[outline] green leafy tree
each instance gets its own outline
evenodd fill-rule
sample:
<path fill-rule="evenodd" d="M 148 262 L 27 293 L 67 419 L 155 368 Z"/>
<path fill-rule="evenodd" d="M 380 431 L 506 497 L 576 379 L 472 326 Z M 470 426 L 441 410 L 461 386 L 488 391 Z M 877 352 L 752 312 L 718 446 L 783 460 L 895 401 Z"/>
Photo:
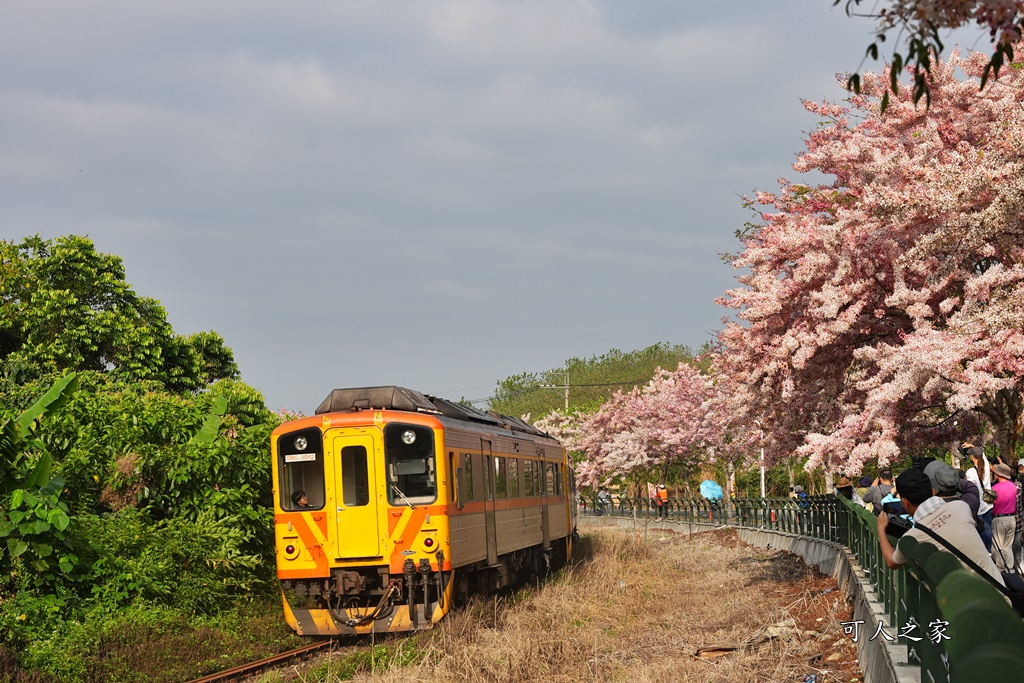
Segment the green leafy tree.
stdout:
<path fill-rule="evenodd" d="M 136 295 L 126 283 L 121 259 L 97 252 L 88 238 L 70 236 L 48 241 L 33 237 L 19 243 L 0 241 L 0 639 L 11 652 L 29 652 L 31 644 L 50 641 L 55 652 L 74 626 L 114 617 L 130 606 L 170 612 L 183 616 L 219 612 L 271 591 L 273 564 L 270 464 L 267 457 L 269 434 L 282 418 L 268 410 L 260 392 L 238 380 L 233 354 L 215 332 L 176 336 L 157 301 Z"/>
<path fill-rule="evenodd" d="M 249 540 L 246 530 L 231 517 L 220 515 L 211 508 L 192 520 L 177 518 L 153 522 L 143 511 L 127 508 L 117 513 L 106 516 L 87 515 L 81 519 L 82 533 L 79 537 L 79 551 L 88 570 L 88 600 L 92 607 L 110 613 L 139 603 L 177 607 L 187 613 L 213 613 L 248 596 L 261 581 L 258 569 L 266 563 L 265 558 L 245 550 Z"/>
<path fill-rule="evenodd" d="M 174 333 L 158 300 L 137 295 L 127 283 L 121 258 L 98 252 L 89 238 L 71 235 L 52 240 L 30 237 L 19 243 L 0 240 L 0 372 L 11 382 L 17 383 L 68 370 L 92 370 L 108 372 L 127 381 L 158 380 L 170 391 L 195 391 L 218 379 L 238 377 L 232 354 L 220 336 L 210 331 L 182 338 Z"/>
<path fill-rule="evenodd" d="M 280 417 L 266 408 L 261 392 L 237 380 L 220 380 L 198 395 L 169 393 L 157 382 L 122 383 L 103 372 L 79 372 L 83 389 L 70 399 L 57 418 L 49 423 L 43 438 L 53 457 L 53 469 L 67 481 L 65 500 L 75 514 L 101 514 L 129 508 L 143 509 L 154 521 L 178 517 L 196 519 L 204 510 L 213 509 L 223 516 L 235 516 L 258 545 L 253 552 L 272 552 L 268 536 L 270 528 L 271 477 L 267 454 L 270 431 L 280 423 Z"/>
<path fill-rule="evenodd" d="M 59 381 L 18 417 L 0 414 L 0 601 L 4 594 L 27 589 L 53 589 L 56 583 L 69 575 L 77 562 L 77 557 L 71 552 L 65 534 L 71 521 L 66 504 L 59 499 L 65 482 L 60 476 L 51 478 L 52 457 L 39 436 L 39 425 L 45 415 L 61 408 L 75 391 L 78 383 L 76 375 L 70 374 Z"/>
<path fill-rule="evenodd" d="M 694 362 L 695 354 L 687 346 L 659 343 L 640 350 L 625 352 L 615 349 L 601 355 L 588 358 L 573 357 L 566 361 L 564 366 L 544 372 L 525 372 L 499 381 L 489 407 L 496 412 L 513 416 L 529 415 L 533 421 L 543 417 L 554 410 L 566 410 L 566 386 L 570 412 L 594 412 L 618 390 L 626 391 L 650 381 L 658 368 L 673 370 L 682 362 Z"/>

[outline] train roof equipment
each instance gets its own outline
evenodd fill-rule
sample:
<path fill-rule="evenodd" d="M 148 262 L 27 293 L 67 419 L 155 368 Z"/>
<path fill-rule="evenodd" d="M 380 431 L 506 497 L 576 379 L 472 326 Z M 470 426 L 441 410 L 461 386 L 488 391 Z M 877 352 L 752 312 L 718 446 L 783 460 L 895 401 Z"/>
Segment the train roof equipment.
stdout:
<path fill-rule="evenodd" d="M 463 421 L 487 425 L 532 435 L 549 437 L 549 435 L 521 419 L 488 411 L 483 411 L 472 406 L 428 395 L 402 386 L 380 386 L 334 389 L 315 410 L 315 414 L 369 410 L 392 410 L 433 414 Z"/>

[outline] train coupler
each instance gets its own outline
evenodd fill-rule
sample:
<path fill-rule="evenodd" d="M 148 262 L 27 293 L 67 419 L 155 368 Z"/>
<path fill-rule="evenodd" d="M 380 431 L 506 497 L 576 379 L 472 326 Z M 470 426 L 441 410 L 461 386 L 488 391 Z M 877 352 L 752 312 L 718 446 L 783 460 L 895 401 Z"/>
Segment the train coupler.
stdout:
<path fill-rule="evenodd" d="M 431 583 L 430 579 L 431 571 L 429 560 L 425 558 L 421 558 L 418 569 L 421 577 L 421 581 L 423 592 L 423 617 L 425 621 L 430 622 L 430 589 Z"/>

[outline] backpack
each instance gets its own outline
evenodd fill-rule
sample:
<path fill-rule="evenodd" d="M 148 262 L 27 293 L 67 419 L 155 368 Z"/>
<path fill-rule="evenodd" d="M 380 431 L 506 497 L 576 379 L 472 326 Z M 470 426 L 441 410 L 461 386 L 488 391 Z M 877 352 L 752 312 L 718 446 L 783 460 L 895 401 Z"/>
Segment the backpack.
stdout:
<path fill-rule="evenodd" d="M 927 535 L 940 543 L 954 555 L 969 566 L 979 575 L 990 582 L 997 590 L 1008 598 L 1017 614 L 1024 617 L 1024 579 L 1015 573 L 1009 572 L 1001 572 L 1005 587 L 998 584 L 993 577 L 962 552 L 934 531 L 918 523 L 915 528 L 919 529 Z"/>

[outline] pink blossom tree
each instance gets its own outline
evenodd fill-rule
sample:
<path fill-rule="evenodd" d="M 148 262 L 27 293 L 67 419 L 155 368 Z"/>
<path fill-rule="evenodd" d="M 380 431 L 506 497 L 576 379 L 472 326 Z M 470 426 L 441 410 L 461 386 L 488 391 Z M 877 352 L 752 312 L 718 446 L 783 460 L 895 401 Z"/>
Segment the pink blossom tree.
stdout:
<path fill-rule="evenodd" d="M 793 166 L 796 171 L 835 177 L 832 183 L 804 184 L 782 180 L 778 194 L 759 193 L 751 202 L 767 207 L 762 223 L 741 236 L 743 251 L 732 259 L 734 267 L 747 271 L 720 302 L 738 313 L 722 332 L 724 370 L 740 383 L 744 402 L 771 428 L 767 439 L 774 460 L 793 452 L 810 457 L 807 465 L 858 471 L 867 459 L 891 462 L 903 448 L 947 443 L 962 427 L 981 416 L 987 417 L 1008 462 L 1020 437 L 1024 367 L 1024 141 L 1024 75 L 1016 66 L 982 92 L 977 87 L 988 60 L 977 52 L 963 58 L 957 53 L 931 67 L 931 109 L 919 110 L 905 88 L 880 115 L 880 103 L 889 86 L 889 75 L 866 75 L 861 95 L 852 97 L 849 107 L 805 102 L 805 108 L 826 120 L 806 140 L 806 150 Z"/>
<path fill-rule="evenodd" d="M 998 77 L 1001 68 L 1012 59 L 1014 46 L 1020 43 L 1024 24 L 1024 0 L 887 0 L 866 3 L 862 0 L 845 0 L 846 10 L 849 15 L 857 14 L 878 20 L 876 39 L 867 49 L 867 54 L 878 60 L 880 44 L 893 32 L 897 32 L 906 46 L 906 55 L 897 42 L 891 61 L 898 73 L 904 64 L 912 64 L 914 103 L 923 96 L 930 99 L 930 88 L 928 80 L 932 65 L 944 48 L 940 35 L 942 29 L 954 29 L 973 24 L 988 32 L 993 46 L 993 52 L 982 71 L 981 84 L 983 88 L 990 74 Z M 860 91 L 860 75 L 854 74 L 848 79 L 848 87 L 856 92 Z M 888 84 L 893 94 L 898 93 L 898 81 L 893 77 Z M 882 109 L 886 108 L 888 96 L 883 90 Z M 833 0 L 835 6 L 843 0 Z"/>
<path fill-rule="evenodd" d="M 733 378 L 717 373 L 712 359 L 704 359 L 705 371 L 684 362 L 673 372 L 659 371 L 649 383 L 628 393 L 618 393 L 580 426 L 577 445 L 585 457 L 576 469 L 581 483 L 592 485 L 616 476 L 626 476 L 658 470 L 662 479 L 668 467 L 677 466 L 687 470 L 703 464 L 725 463 L 729 470 L 750 454 L 750 438 L 756 438 L 756 431 L 745 428 L 745 407 L 735 400 L 736 394 Z"/>
<path fill-rule="evenodd" d="M 563 411 L 555 409 L 542 418 L 534 422 L 533 425 L 556 439 L 570 452 L 577 452 L 581 450 L 582 427 L 589 414 L 579 410 Z M 529 414 L 523 418 L 528 420 Z"/>

